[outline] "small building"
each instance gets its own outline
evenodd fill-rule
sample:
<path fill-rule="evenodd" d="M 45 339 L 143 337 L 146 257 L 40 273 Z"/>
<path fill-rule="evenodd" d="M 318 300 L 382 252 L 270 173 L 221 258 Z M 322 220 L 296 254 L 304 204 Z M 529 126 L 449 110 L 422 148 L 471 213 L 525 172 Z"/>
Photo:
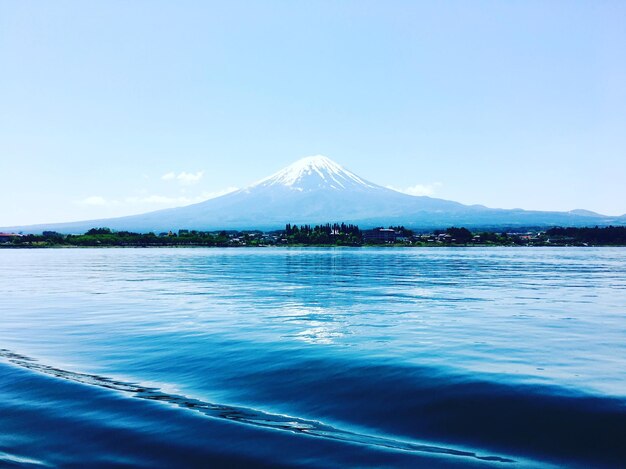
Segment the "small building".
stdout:
<path fill-rule="evenodd" d="M 20 234 L 12 233 L 4 233 L 0 232 L 0 243 L 8 243 L 21 236 Z"/>
<path fill-rule="evenodd" d="M 392 243 L 396 241 L 397 237 L 397 233 L 393 229 L 378 228 L 370 230 L 363 230 L 363 240 L 367 243 Z"/>

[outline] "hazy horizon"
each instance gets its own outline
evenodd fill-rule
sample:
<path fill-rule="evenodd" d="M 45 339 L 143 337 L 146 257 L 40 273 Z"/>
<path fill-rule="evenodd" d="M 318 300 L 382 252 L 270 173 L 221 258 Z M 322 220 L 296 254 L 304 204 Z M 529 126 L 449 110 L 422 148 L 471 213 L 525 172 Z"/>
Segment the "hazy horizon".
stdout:
<path fill-rule="evenodd" d="M 255 182 L 308 155 L 324 154 L 371 182 L 408 193 L 497 208 L 560 211 L 584 209 L 608 215 L 626 214 L 624 179 L 626 172 L 626 31 L 623 27 L 626 5 L 620 2 L 584 3 L 557 2 L 434 4 L 356 2 L 293 4 L 281 2 L 215 4 L 202 2 L 83 3 L 69 1 L 46 4 L 20 2 L 0 4 L 0 103 L 0 179 L 5 195 L 0 227 L 118 217 L 191 204 Z"/>

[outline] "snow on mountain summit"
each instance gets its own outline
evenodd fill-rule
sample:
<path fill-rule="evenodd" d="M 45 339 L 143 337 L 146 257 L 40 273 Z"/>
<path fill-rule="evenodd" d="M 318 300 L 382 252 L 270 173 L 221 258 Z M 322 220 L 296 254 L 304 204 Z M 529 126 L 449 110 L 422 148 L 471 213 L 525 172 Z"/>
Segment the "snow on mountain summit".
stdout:
<path fill-rule="evenodd" d="M 277 186 L 284 186 L 296 191 L 310 191 L 319 189 L 342 190 L 355 189 L 366 190 L 377 189 L 378 186 L 363 179 L 322 154 L 303 158 L 272 175 L 252 185 L 249 189 L 255 188 Z"/>

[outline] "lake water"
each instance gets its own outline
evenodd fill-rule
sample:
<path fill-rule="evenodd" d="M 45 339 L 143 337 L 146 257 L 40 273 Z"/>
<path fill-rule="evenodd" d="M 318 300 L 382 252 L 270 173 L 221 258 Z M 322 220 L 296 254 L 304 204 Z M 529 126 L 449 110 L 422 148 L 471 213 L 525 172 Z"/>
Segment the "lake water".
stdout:
<path fill-rule="evenodd" d="M 0 466 L 72 466 L 164 467 L 183 466 L 280 466 L 529 467 L 588 466 L 624 467 L 626 459 L 626 248 L 344 248 L 199 249 L 80 249 L 0 250 Z"/>

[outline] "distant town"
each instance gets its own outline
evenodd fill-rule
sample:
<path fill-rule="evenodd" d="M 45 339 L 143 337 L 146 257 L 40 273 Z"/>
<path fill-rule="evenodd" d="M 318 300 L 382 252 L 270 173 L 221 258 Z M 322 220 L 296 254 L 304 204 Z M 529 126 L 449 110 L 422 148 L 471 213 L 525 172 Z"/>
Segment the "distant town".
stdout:
<path fill-rule="evenodd" d="M 126 231 L 114 231 L 108 228 L 93 228 L 82 234 L 63 234 L 47 230 L 40 234 L 0 233 L 0 248 L 92 247 L 254 247 L 277 246 L 396 246 L 432 247 L 451 246 L 626 246 L 626 227 L 588 227 L 584 228 L 558 227 L 543 230 L 535 229 L 490 231 L 486 230 L 471 231 L 464 227 L 454 227 L 428 232 L 417 232 L 401 226 L 379 227 L 362 231 L 357 225 L 341 223 L 318 225 L 286 225 L 285 229 L 265 232 L 256 230 L 234 231 L 214 231 L 182 230 L 156 233 L 137 233 Z"/>

